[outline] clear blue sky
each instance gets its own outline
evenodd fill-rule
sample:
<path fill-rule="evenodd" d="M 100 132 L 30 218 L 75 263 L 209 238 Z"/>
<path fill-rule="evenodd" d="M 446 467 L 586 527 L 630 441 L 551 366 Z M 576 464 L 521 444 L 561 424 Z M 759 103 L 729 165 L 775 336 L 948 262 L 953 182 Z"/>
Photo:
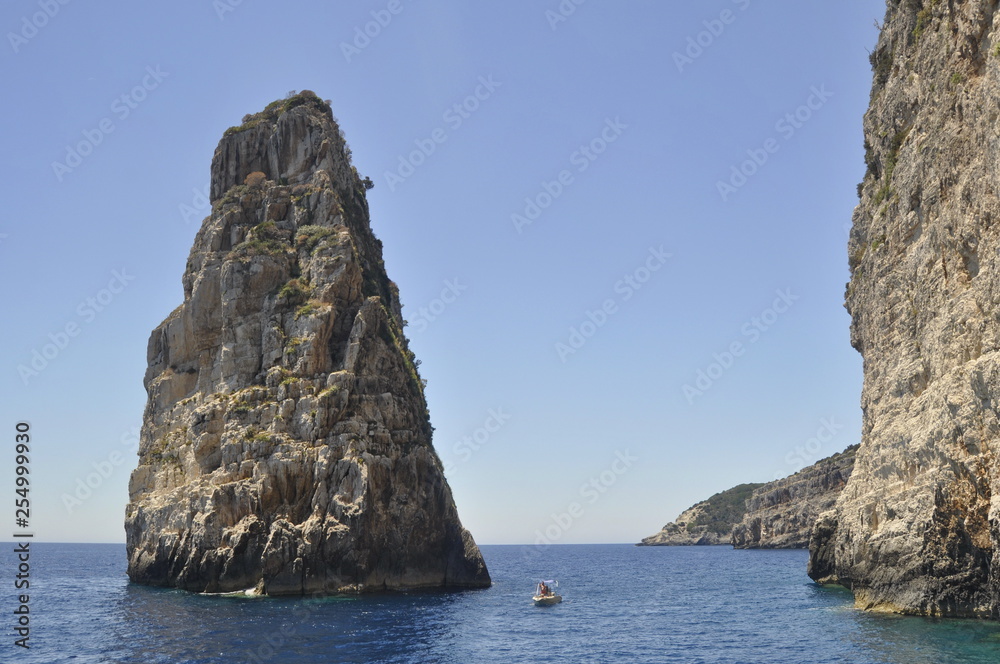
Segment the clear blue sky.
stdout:
<path fill-rule="evenodd" d="M 701 498 L 739 483 L 771 479 L 859 440 L 861 360 L 849 344 L 848 317 L 842 306 L 847 271 L 846 232 L 864 169 L 861 126 L 872 78 L 866 51 L 874 46 L 885 3 L 722 0 L 694 3 L 586 1 L 562 17 L 559 2 L 370 1 L 346 3 L 207 0 L 160 3 L 11 0 L 0 9 L 0 55 L 5 89 L 0 260 L 6 290 L 1 412 L 8 442 L 0 467 L 12 493 L 14 424 L 25 419 L 32 425 L 33 527 L 42 540 L 122 541 L 127 485 L 146 396 L 142 386 L 148 333 L 182 301 L 181 274 L 200 220 L 212 153 L 224 130 L 292 89 L 310 89 L 331 101 L 361 172 L 377 183 L 369 195 L 374 230 L 384 243 L 388 275 L 399 285 L 412 348 L 422 362 L 435 438 L 464 523 L 481 543 L 530 543 L 546 530 L 560 543 L 637 541 Z M 88 498 L 67 507 L 80 482 L 98 471 Z"/>

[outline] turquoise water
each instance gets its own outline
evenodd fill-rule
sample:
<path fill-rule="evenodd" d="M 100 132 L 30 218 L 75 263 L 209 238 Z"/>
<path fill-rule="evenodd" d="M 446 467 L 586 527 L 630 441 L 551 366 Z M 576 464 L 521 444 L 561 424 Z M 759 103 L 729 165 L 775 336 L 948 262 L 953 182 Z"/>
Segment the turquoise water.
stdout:
<path fill-rule="evenodd" d="M 623 545 L 552 546 L 542 551 L 516 546 L 482 546 L 495 584 L 487 590 L 452 593 L 409 593 L 351 598 L 303 599 L 214 597 L 130 585 L 125 576 L 124 545 L 33 545 L 30 651 L 12 646 L 13 589 L 3 595 L 4 635 L 0 661 L 30 663 L 134 662 L 144 664 L 210 662 L 242 663 L 425 662 L 480 664 L 487 662 L 879 663 L 924 664 L 1000 662 L 1000 624 L 873 615 L 854 610 L 849 593 L 816 587 L 804 574 L 807 555 L 804 551 L 735 551 L 727 547 L 646 548 Z M 529 599 L 537 577 L 558 578 L 565 602 L 549 608 L 534 607 Z M 12 578 L 9 552 L 4 567 Z"/>

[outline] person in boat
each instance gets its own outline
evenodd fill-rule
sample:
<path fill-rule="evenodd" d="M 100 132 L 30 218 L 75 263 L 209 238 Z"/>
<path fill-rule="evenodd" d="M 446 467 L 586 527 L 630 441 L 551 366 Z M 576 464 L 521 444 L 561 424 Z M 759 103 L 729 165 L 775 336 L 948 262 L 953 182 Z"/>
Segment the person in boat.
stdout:
<path fill-rule="evenodd" d="M 540 590 L 539 592 L 540 596 L 544 597 L 550 594 L 551 592 L 545 582 L 540 582 Z"/>

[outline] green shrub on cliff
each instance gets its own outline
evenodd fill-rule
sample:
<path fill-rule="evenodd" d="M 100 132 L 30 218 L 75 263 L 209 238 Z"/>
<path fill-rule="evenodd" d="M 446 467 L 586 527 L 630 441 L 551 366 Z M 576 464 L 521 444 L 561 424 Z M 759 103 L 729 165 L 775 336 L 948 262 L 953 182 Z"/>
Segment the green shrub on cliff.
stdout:
<path fill-rule="evenodd" d="M 746 502 L 756 488 L 761 487 L 762 483 L 746 483 L 713 495 L 701 504 L 702 514 L 686 526 L 689 532 L 700 526 L 706 526 L 708 531 L 721 535 L 727 535 L 731 532 L 733 525 L 741 521 L 746 511 Z"/>
<path fill-rule="evenodd" d="M 308 300 L 312 290 L 309 285 L 299 278 L 293 278 L 286 283 L 279 292 L 278 298 L 291 306 L 298 306 L 303 304 Z"/>
<path fill-rule="evenodd" d="M 273 122 L 286 112 L 298 106 L 305 105 L 311 105 L 328 114 L 332 112 L 329 103 L 321 99 L 313 92 L 309 90 L 303 90 L 284 99 L 275 100 L 266 106 L 263 111 L 255 114 L 249 114 L 243 117 L 243 123 L 239 126 L 230 127 L 224 132 L 224 136 L 230 136 L 253 128 L 265 122 Z"/>
<path fill-rule="evenodd" d="M 295 238 L 296 247 L 312 252 L 318 246 L 332 237 L 335 237 L 336 233 L 332 228 L 316 225 L 304 225 L 298 228 Z"/>
<path fill-rule="evenodd" d="M 230 258 L 244 259 L 252 256 L 267 255 L 277 256 L 286 252 L 289 248 L 287 237 L 288 233 L 277 228 L 274 222 L 269 221 L 257 225 L 250 230 L 245 241 L 234 247 L 230 254 Z"/>

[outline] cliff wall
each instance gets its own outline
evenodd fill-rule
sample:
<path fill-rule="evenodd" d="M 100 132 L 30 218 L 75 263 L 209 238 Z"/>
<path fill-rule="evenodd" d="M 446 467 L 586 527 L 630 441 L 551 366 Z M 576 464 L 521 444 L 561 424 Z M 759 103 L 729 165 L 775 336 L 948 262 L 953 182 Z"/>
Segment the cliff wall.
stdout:
<path fill-rule="evenodd" d="M 853 590 L 859 608 L 929 615 L 998 617 L 1000 604 L 1000 471 L 998 467 L 1000 383 L 1000 200 L 1000 23 L 996 0 L 891 0 L 873 57 L 874 77 L 870 106 L 864 118 L 867 171 L 861 184 L 849 244 L 850 279 L 845 302 L 852 317 L 851 341 L 864 358 L 863 431 L 855 468 L 834 509 L 823 514 L 812 535 L 809 574 L 820 582 L 841 584 Z"/>
<path fill-rule="evenodd" d="M 814 523 L 821 513 L 832 508 L 853 470 L 857 444 L 842 452 L 821 460 L 791 476 L 768 483 L 755 490 L 749 498 L 742 520 L 733 526 L 731 540 L 734 547 L 741 549 L 772 548 L 807 548 Z"/>

